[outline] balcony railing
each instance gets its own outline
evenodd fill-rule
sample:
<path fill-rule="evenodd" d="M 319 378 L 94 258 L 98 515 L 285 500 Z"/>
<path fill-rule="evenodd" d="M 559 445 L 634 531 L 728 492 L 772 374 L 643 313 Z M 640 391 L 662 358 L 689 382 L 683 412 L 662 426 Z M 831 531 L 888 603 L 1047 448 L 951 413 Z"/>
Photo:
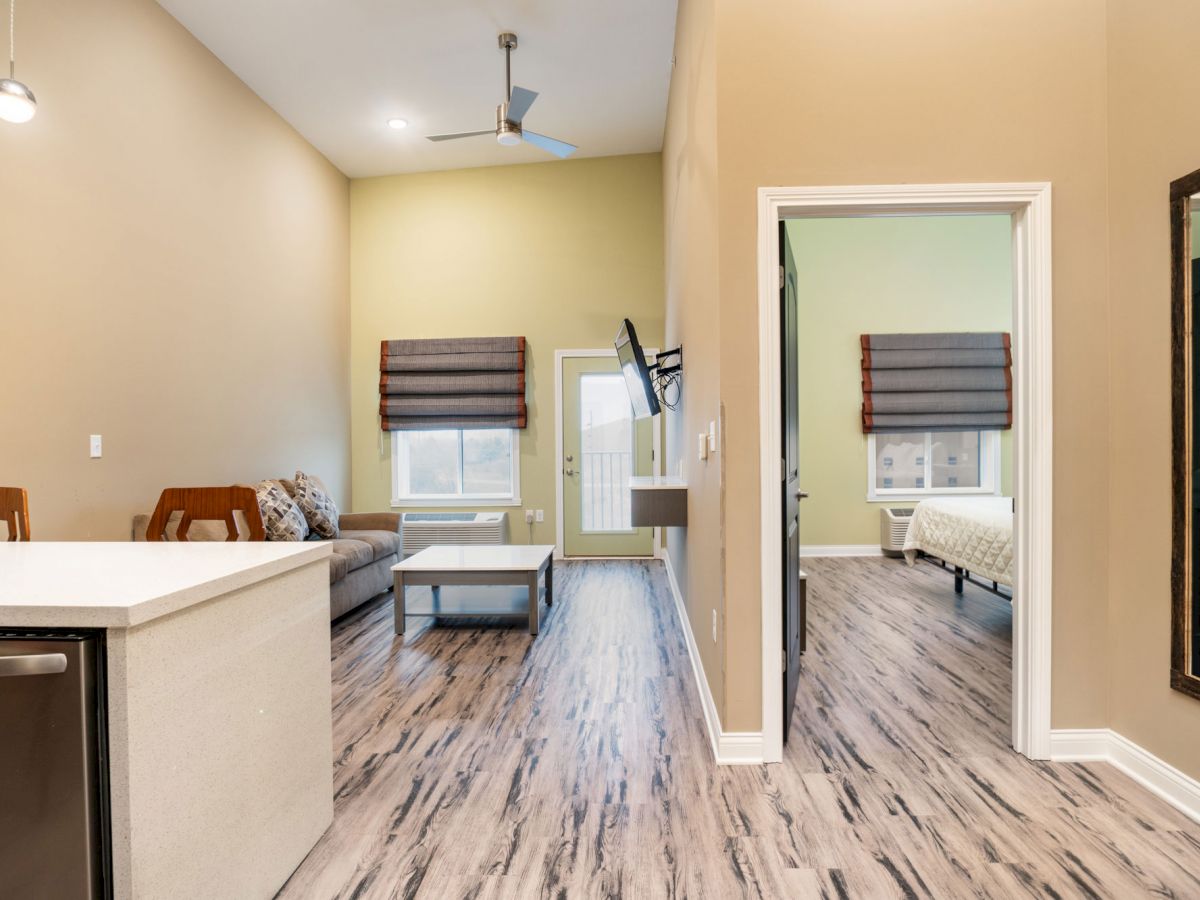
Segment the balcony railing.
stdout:
<path fill-rule="evenodd" d="M 629 481 L 633 466 L 633 455 L 631 451 L 583 451 L 582 456 L 582 530 L 587 531 L 625 531 L 631 529 L 631 497 L 629 489 Z"/>

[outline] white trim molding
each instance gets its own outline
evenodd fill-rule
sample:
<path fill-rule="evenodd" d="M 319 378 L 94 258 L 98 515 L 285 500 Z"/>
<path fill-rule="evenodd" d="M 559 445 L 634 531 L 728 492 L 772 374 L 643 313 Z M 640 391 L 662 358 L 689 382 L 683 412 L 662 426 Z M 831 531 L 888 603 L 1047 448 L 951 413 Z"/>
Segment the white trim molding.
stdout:
<path fill-rule="evenodd" d="M 767 187 L 759 188 L 757 225 L 760 490 L 762 718 L 764 762 L 781 762 L 783 746 L 783 691 L 778 662 L 782 631 L 782 550 L 778 526 L 782 519 L 780 409 L 780 332 L 778 286 L 779 258 L 778 223 L 789 218 L 905 215 L 1008 214 L 1012 219 L 1014 332 L 1015 575 L 1013 610 L 1013 747 L 1034 760 L 1050 756 L 1053 474 L 1051 228 L 1051 186 L 1047 183 L 934 185 Z"/>
<path fill-rule="evenodd" d="M 1111 764 L 1194 820 L 1200 822 L 1200 781 L 1184 773 L 1118 733 L 1110 729 L 1059 729 L 1051 732 L 1051 759 L 1057 762 L 1105 761 Z"/>
<path fill-rule="evenodd" d="M 879 544 L 866 544 L 864 545 L 800 545 L 799 554 L 801 558 L 812 557 L 879 557 L 883 555 L 882 549 Z"/>
<path fill-rule="evenodd" d="M 718 711 L 706 678 L 680 588 L 668 552 L 663 548 L 662 558 L 670 587 L 679 623 L 685 637 L 693 674 L 700 700 L 714 758 L 718 765 L 759 764 L 763 762 L 763 738 L 761 732 L 722 732 Z"/>

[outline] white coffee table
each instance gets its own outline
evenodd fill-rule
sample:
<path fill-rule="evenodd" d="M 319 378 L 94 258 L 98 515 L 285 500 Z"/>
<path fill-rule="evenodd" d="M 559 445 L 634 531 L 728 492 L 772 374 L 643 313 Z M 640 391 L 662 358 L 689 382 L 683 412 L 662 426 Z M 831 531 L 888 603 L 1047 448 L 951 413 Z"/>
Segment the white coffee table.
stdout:
<path fill-rule="evenodd" d="M 528 588 L 529 634 L 538 635 L 540 622 L 539 579 L 544 575 L 547 606 L 553 604 L 553 545 L 482 545 L 460 546 L 434 545 L 393 566 L 395 606 L 395 634 L 404 634 L 406 616 L 467 617 L 521 614 L 524 610 L 487 608 L 457 605 L 445 606 L 441 603 L 440 586 L 522 585 Z M 409 586 L 428 586 L 432 587 L 433 601 L 431 610 L 408 612 L 404 590 Z"/>

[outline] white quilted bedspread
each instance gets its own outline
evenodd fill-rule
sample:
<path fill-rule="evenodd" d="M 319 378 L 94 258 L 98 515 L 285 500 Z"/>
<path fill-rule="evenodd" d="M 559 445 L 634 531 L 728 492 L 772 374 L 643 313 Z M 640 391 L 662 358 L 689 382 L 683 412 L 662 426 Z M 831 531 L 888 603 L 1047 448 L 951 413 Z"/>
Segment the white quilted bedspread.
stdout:
<path fill-rule="evenodd" d="M 993 581 L 1009 587 L 1013 587 L 1013 517 L 1011 497 L 985 497 L 981 498 L 944 498 L 921 501 L 916 507 L 903 548 L 905 557 L 910 565 L 915 564 L 918 550 L 939 558 L 950 564 L 962 567 L 983 579 Z"/>

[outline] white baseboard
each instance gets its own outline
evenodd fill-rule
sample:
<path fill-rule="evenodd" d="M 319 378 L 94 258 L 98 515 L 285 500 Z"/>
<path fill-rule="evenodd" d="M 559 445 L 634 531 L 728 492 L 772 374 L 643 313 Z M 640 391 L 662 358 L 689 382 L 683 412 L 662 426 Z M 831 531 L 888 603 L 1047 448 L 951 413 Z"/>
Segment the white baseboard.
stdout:
<path fill-rule="evenodd" d="M 878 557 L 883 555 L 880 545 L 876 544 L 869 544 L 865 545 L 800 545 L 799 557 Z"/>
<path fill-rule="evenodd" d="M 705 721 L 715 761 L 718 765 L 761 764 L 763 760 L 763 737 L 761 732 L 722 732 L 718 711 L 706 678 L 685 605 L 668 552 L 663 548 L 662 557 L 679 621 L 685 637 L 694 678 L 700 698 Z"/>
<path fill-rule="evenodd" d="M 1107 761 L 1194 820 L 1200 822 L 1200 781 L 1182 772 L 1118 733 L 1110 729 L 1059 729 L 1051 732 L 1051 760 L 1064 762 L 1081 761 Z"/>

